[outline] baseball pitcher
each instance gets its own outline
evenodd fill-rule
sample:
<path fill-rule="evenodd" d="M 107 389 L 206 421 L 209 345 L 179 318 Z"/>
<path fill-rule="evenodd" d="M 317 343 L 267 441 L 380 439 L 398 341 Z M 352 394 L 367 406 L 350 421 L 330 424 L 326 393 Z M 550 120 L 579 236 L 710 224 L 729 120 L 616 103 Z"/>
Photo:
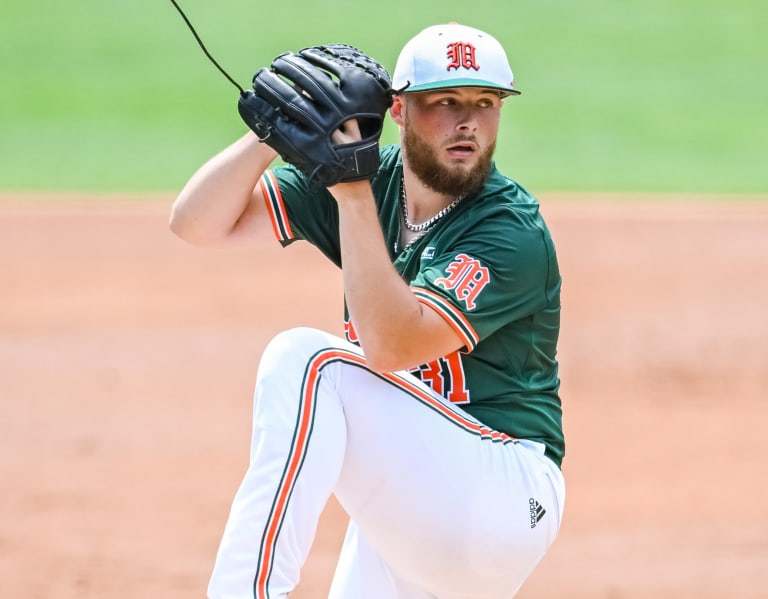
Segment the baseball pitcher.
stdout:
<path fill-rule="evenodd" d="M 276 599 L 288 597 L 297 584 L 324 506 L 333 493 L 351 518 L 329 595 L 335 599 L 497 599 L 513 597 L 553 542 L 561 524 L 565 494 L 561 468 L 564 452 L 556 350 L 560 321 L 560 276 L 554 244 L 534 196 L 495 168 L 493 158 L 503 103 L 518 95 L 505 51 L 492 35 L 453 22 L 423 29 L 403 47 L 392 75 L 361 50 L 339 43 L 284 53 L 254 75 L 252 88 L 241 93 L 237 108 L 249 132 L 204 164 L 190 179 L 172 206 L 171 231 L 191 243 L 205 245 L 256 235 L 268 220 L 279 244 L 308 241 L 343 271 L 346 340 L 308 327 L 281 332 L 266 347 L 256 373 L 250 463 L 232 503 L 208 589 L 211 599 Z M 400 144 L 379 148 L 379 138 L 387 112 L 400 130 Z"/>

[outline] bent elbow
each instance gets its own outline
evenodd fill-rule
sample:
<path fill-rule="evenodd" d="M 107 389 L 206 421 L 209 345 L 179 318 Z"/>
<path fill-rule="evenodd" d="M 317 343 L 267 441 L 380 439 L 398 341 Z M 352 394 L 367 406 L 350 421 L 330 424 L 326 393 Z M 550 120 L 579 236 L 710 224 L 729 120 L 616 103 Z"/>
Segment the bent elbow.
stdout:
<path fill-rule="evenodd" d="M 192 245 L 201 246 L 211 245 L 213 241 L 209 236 L 205 236 L 200 228 L 195 226 L 194 220 L 190 220 L 190 218 L 174 208 L 171 212 L 168 223 L 169 229 L 173 234 L 182 240 Z"/>
<path fill-rule="evenodd" d="M 172 219 L 169 221 L 169 229 L 174 235 L 183 241 L 192 245 L 201 246 L 206 245 L 205 241 L 199 238 L 194 232 L 194 230 L 186 226 L 185 223 Z"/>
<path fill-rule="evenodd" d="M 182 239 L 184 239 L 184 230 L 183 221 L 177 214 L 172 208 L 168 223 L 169 229 L 173 234 Z"/>
<path fill-rule="evenodd" d="M 370 343 L 362 346 L 368 368 L 375 372 L 394 372 L 406 368 L 407 366 L 404 361 L 402 353 L 394 351 L 389 347 Z"/>

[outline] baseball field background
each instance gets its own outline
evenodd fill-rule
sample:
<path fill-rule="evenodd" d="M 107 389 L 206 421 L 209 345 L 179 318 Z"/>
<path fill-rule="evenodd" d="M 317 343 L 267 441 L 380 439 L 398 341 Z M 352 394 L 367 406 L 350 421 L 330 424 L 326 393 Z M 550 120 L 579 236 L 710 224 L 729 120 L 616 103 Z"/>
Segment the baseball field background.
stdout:
<path fill-rule="evenodd" d="M 284 50 L 334 41 L 355 44 L 392 69 L 401 44 L 425 26 L 451 19 L 488 30 L 506 45 L 522 95 L 506 103 L 496 164 L 538 196 L 557 245 L 564 282 L 560 360 L 567 446 L 564 468 L 569 492 L 561 536 L 518 596 L 527 599 L 768 599 L 768 434 L 768 116 L 768 13 L 758 0 L 720 2 L 645 0 L 414 2 L 282 2 L 181 0 L 213 56 L 245 87 L 256 70 Z M 50 2 L 5 0 L 0 3 L 0 587 L 5 597 L 74 599 L 202 597 L 232 497 L 247 464 L 252 386 L 261 351 L 272 336 L 291 326 L 311 326 L 342 333 L 341 274 L 301 243 L 282 250 L 268 232 L 250 246 L 209 250 L 194 249 L 172 236 L 166 226 L 173 197 L 200 163 L 246 131 L 236 112 L 237 91 L 208 61 L 168 0 Z M 347 519 L 333 500 L 320 521 L 317 540 L 293 599 L 319 599 L 326 594 Z M 396 142 L 396 131 L 388 124 L 383 141 Z"/>
<path fill-rule="evenodd" d="M 448 20 L 462 21 L 493 32 L 506 45 L 522 96 L 508 102 L 498 157 L 499 165 L 535 189 L 759 193 L 768 191 L 766 116 L 768 93 L 765 63 L 768 52 L 768 14 L 759 0 L 722 2 L 639 0 L 610 2 L 606 0 L 499 2 L 495 0 L 371 3 L 298 1 L 287 5 L 263 4 L 251 0 L 201 1 L 180 2 L 216 60 L 243 86 L 248 86 L 255 71 L 284 50 L 337 41 L 355 44 L 392 69 L 401 44 L 426 25 Z M 244 130 L 235 109 L 238 91 L 209 64 L 171 3 L 163 0 L 53 2 L 5 0 L 0 7 L 0 53 L 3 79 L 0 88 L 0 189 L 177 190 L 194 166 Z M 384 141 L 395 141 L 394 130 L 389 127 Z"/>

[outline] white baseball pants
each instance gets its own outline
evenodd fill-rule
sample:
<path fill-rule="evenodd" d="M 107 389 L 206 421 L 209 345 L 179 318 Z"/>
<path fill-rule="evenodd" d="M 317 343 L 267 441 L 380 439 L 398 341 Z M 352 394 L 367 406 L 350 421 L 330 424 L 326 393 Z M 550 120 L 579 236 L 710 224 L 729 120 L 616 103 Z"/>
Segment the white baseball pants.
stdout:
<path fill-rule="evenodd" d="M 342 339 L 314 329 L 298 328 L 277 335 L 263 352 L 255 389 L 250 465 L 234 499 L 208 589 L 210 599 L 285 599 L 298 584 L 301 568 L 309 552 L 321 512 L 332 492 L 352 518 L 329 595 L 334 599 L 484 599 L 512 597 L 543 556 L 559 531 L 565 494 L 563 477 L 555 464 L 544 456 L 544 446 L 492 431 L 436 394 L 407 372 L 375 373 L 367 369 L 360 349 Z"/>

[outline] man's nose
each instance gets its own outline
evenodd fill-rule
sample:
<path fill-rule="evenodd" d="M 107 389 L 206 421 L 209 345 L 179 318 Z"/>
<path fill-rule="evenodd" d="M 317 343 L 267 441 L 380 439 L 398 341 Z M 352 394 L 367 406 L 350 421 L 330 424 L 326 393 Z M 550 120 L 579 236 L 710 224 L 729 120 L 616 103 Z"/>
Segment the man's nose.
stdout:
<path fill-rule="evenodd" d="M 478 124 L 478 120 L 473 109 L 469 108 L 465 108 L 459 115 L 459 118 L 457 124 L 457 128 L 462 131 L 473 131 L 477 130 Z"/>

